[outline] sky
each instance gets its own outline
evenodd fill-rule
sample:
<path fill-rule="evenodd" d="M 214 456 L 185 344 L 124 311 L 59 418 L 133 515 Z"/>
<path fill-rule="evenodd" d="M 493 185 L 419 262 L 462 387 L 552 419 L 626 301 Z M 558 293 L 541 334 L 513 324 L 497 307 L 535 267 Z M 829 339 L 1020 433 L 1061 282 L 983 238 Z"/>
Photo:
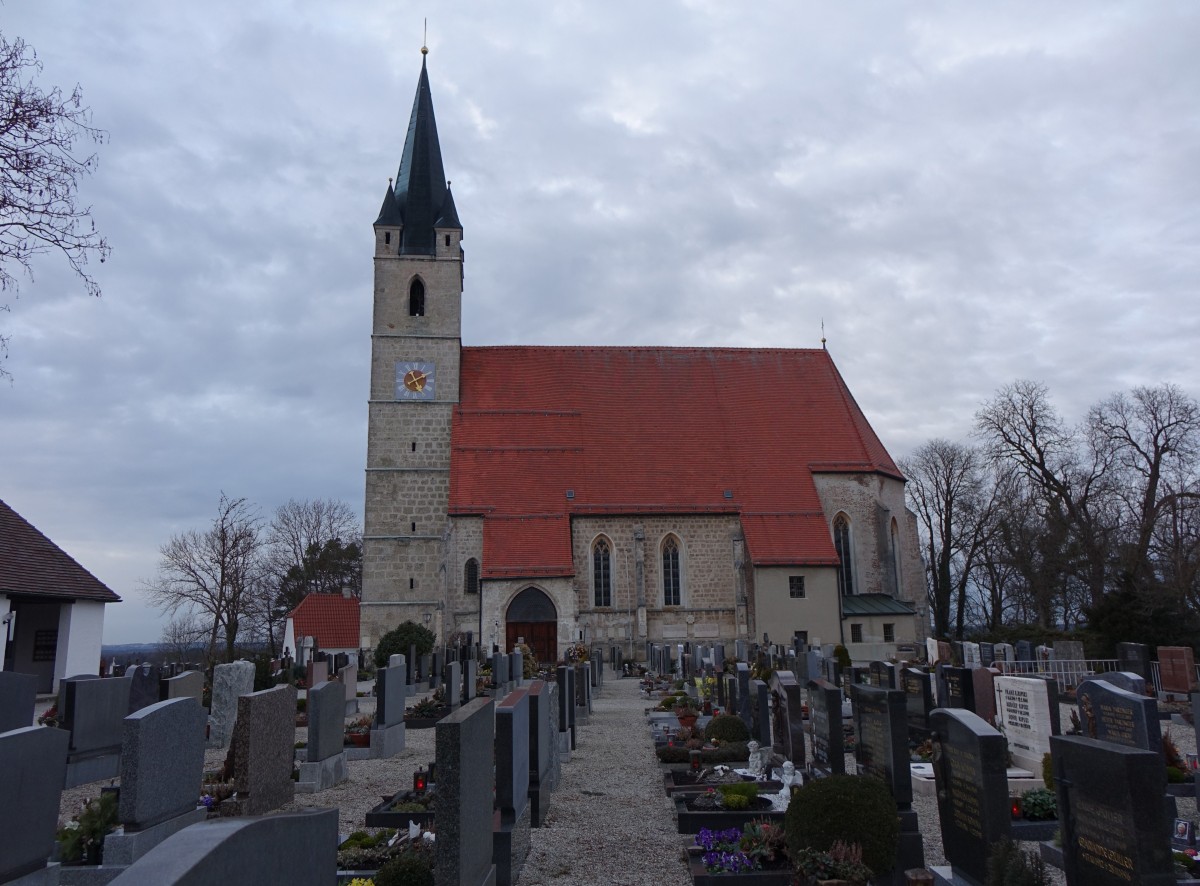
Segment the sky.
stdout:
<path fill-rule="evenodd" d="M 890 453 L 900 459 L 934 437 L 968 441 L 977 409 L 1015 379 L 1041 381 L 1068 422 L 1113 392 L 1170 382 L 1197 397 L 1200 377 L 1200 5 L 1193 2 L 820 3 L 767 0 L 750 5 L 705 0 L 427 3 L 208 0 L 201 4 L 9 0 L 0 7 L 0 30 L 37 50 L 43 87 L 80 85 L 96 126 L 108 132 L 95 174 L 81 181 L 81 199 L 113 249 L 108 262 L 90 265 L 104 295 L 91 299 L 62 259 L 45 255 L 0 316 L 0 332 L 12 336 L 0 388 L 0 497 L 125 599 L 106 614 L 105 643 L 155 642 L 164 620 L 142 597 L 170 535 L 211 524 L 221 493 L 253 502 L 266 518 L 287 499 L 336 499 L 363 510 L 374 218 L 401 156 L 428 18 L 428 67 L 444 162 L 465 234 L 463 343 L 785 347 L 826 347 Z"/>

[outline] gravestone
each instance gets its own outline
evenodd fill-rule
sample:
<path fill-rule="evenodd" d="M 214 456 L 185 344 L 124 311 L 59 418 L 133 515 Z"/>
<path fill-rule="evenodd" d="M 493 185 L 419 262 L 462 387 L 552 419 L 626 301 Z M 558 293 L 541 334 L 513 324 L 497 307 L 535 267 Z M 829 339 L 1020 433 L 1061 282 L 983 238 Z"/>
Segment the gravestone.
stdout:
<path fill-rule="evenodd" d="M 357 666 L 353 664 L 347 664 L 338 670 L 336 679 L 343 690 L 344 707 L 343 716 L 348 717 L 358 713 L 357 685 Z"/>
<path fill-rule="evenodd" d="M 845 773 L 844 738 L 841 715 L 842 695 L 841 689 L 828 681 L 820 679 L 808 682 L 808 693 L 810 714 L 809 718 L 813 757 L 810 769 L 813 773 L 821 776 Z"/>
<path fill-rule="evenodd" d="M 736 661 L 743 663 L 748 662 L 750 653 L 749 650 L 749 643 L 745 640 L 739 639 L 735 641 L 735 655 Z"/>
<path fill-rule="evenodd" d="M 193 698 L 202 705 L 204 684 L 204 676 L 202 672 L 189 670 L 168 678 L 161 679 L 159 687 L 160 700 L 169 700 L 179 698 Z"/>
<path fill-rule="evenodd" d="M 1110 671 L 1091 676 L 1086 680 L 1102 680 L 1118 687 L 1128 692 L 1144 695 L 1147 693 L 1147 683 L 1141 676 L 1133 672 L 1117 671 Z"/>
<path fill-rule="evenodd" d="M 1082 736 L 1119 745 L 1162 753 L 1162 739 L 1155 699 L 1130 692 L 1104 680 L 1086 680 L 1077 687 L 1076 694 Z"/>
<path fill-rule="evenodd" d="M 1196 682 L 1194 655 L 1192 647 L 1175 647 L 1159 646 L 1158 653 L 1160 672 L 1160 687 L 1162 692 L 1190 693 Z"/>
<path fill-rule="evenodd" d="M 927 637 L 925 643 L 926 662 L 931 669 L 939 659 L 939 650 L 938 639 L 931 637 Z"/>
<path fill-rule="evenodd" d="M 398 663 L 378 670 L 376 676 L 376 710 L 370 737 L 370 759 L 387 759 L 395 756 L 405 749 L 405 727 L 404 718 L 407 689 L 406 682 L 406 668 L 403 662 L 403 656 L 393 656 L 402 660 Z"/>
<path fill-rule="evenodd" d="M 995 644 L 988 642 L 979 642 L 979 657 L 981 665 L 985 667 L 991 667 L 996 660 L 996 649 Z"/>
<path fill-rule="evenodd" d="M 1018 640 L 1015 645 L 1016 661 L 1034 661 L 1034 648 L 1032 643 L 1027 640 Z"/>
<path fill-rule="evenodd" d="M 463 690 L 461 668 L 459 661 L 451 661 L 446 664 L 444 671 L 445 678 L 444 691 L 447 703 L 452 710 L 461 705 L 463 698 Z"/>
<path fill-rule="evenodd" d="M 126 674 L 130 679 L 130 695 L 127 713 L 133 713 L 149 705 L 157 703 L 160 699 L 160 684 L 161 675 L 158 668 L 148 663 L 131 666 L 127 669 Z"/>
<path fill-rule="evenodd" d="M 0 671 L 0 733 L 11 731 L 33 725 L 36 700 L 37 679 L 35 675 L 25 674 L 12 671 Z"/>
<path fill-rule="evenodd" d="M 587 722 L 591 710 L 589 667 L 583 663 L 578 663 L 573 666 L 574 674 L 574 682 L 576 713 L 576 721 Z"/>
<path fill-rule="evenodd" d="M 494 752 L 494 701 L 478 697 L 445 717 L 435 725 L 436 766 L 438 782 L 435 794 L 435 816 L 437 824 L 435 879 L 436 886 L 480 886 L 493 883 L 496 873 L 492 860 L 494 846 L 488 836 L 493 832 Z"/>
<path fill-rule="evenodd" d="M 871 685 L 882 688 L 891 689 L 898 688 L 896 685 L 896 666 L 888 662 L 878 661 L 874 661 L 869 664 L 870 679 Z"/>
<path fill-rule="evenodd" d="M 1144 886 L 1171 886 L 1175 883 L 1168 831 L 1169 823 L 1162 800 L 1166 787 L 1166 775 L 1160 754 L 1080 736 L 1055 736 L 1051 740 L 1056 793 L 1062 842 L 1063 866 L 1069 886 L 1121 886 L 1132 883 Z"/>
<path fill-rule="evenodd" d="M 972 690 L 973 710 L 977 714 L 991 726 L 995 726 L 995 713 L 996 707 L 994 685 L 994 678 L 999 675 L 999 671 L 987 667 L 979 666 L 970 671 L 973 686 Z"/>
<path fill-rule="evenodd" d="M 723 643 L 717 643 L 713 645 L 712 657 L 713 655 L 713 666 L 716 672 L 720 673 L 724 670 L 725 656 L 725 648 Z"/>
<path fill-rule="evenodd" d="M 273 688 L 243 695 L 237 699 L 238 711 L 231 742 L 234 787 L 238 794 L 238 809 L 242 815 L 260 815 L 293 801 L 296 783 L 292 780 L 294 758 L 296 691 L 293 686 L 282 684 Z"/>
<path fill-rule="evenodd" d="M 761 680 L 755 679 L 750 682 L 750 692 L 753 726 L 751 730 L 751 737 L 763 744 L 771 742 L 771 721 L 770 717 L 771 707 L 770 691 L 766 683 Z"/>
<path fill-rule="evenodd" d="M 736 715 L 739 709 L 738 688 L 736 675 L 726 674 L 721 677 L 724 686 L 725 704 L 723 709 L 728 713 Z"/>
<path fill-rule="evenodd" d="M 509 678 L 508 673 L 509 656 L 498 652 L 492 655 L 492 697 L 498 699 L 507 694 Z"/>
<path fill-rule="evenodd" d="M 1148 684 L 1152 682 L 1152 649 L 1148 644 L 1129 642 L 1118 642 L 1117 647 L 1117 657 L 1119 666 L 1122 671 L 1137 674 Z"/>
<path fill-rule="evenodd" d="M 751 712 L 750 683 L 750 666 L 744 661 L 737 661 L 736 666 L 737 688 L 737 710 L 730 710 L 739 716 L 749 731 L 753 726 Z"/>
<path fill-rule="evenodd" d="M 991 848 L 996 842 L 1008 838 L 1011 829 L 1006 756 L 1006 741 L 1002 735 L 976 715 L 966 710 L 938 708 L 930 716 L 933 740 L 933 767 L 937 790 L 937 805 L 944 852 L 955 874 L 964 876 L 978 884 L 987 882 L 987 863 Z"/>
<path fill-rule="evenodd" d="M 893 882 L 903 882 L 903 871 L 924 867 L 923 846 L 916 813 L 911 810 L 912 788 L 908 746 L 905 692 L 857 685 L 850 688 L 856 737 L 856 758 L 858 774 L 880 779 L 888 788 L 896 803 L 900 826 L 896 868 L 891 875 Z"/>
<path fill-rule="evenodd" d="M 951 657 L 951 665 L 958 667 L 962 667 L 964 663 L 964 645 L 962 641 L 955 640 L 950 643 L 952 652 Z"/>
<path fill-rule="evenodd" d="M 1083 642 L 1076 640 L 1054 640 L 1052 647 L 1055 661 L 1069 660 L 1067 661 L 1082 661 L 1086 659 L 1086 655 Z"/>
<path fill-rule="evenodd" d="M 307 710 L 308 714 L 308 741 L 305 761 L 299 765 L 299 776 L 296 786 L 296 793 L 319 793 L 347 780 L 348 772 L 346 756 L 344 751 L 345 699 L 345 688 L 341 682 L 325 681 L 308 690 Z"/>
<path fill-rule="evenodd" d="M 433 655 L 428 653 L 420 655 L 420 673 L 419 682 L 426 688 L 432 689 L 436 686 L 435 677 L 433 673 Z"/>
<path fill-rule="evenodd" d="M 61 727 L 70 731 L 65 787 L 71 787 L 119 775 L 121 747 L 131 681 L 130 677 L 94 678 L 89 676 L 83 679 L 71 678 L 61 681 L 58 704 Z"/>
<path fill-rule="evenodd" d="M 308 662 L 306 670 L 306 687 L 313 687 L 320 683 L 328 680 L 329 671 L 327 662 L 322 659 Z"/>
<path fill-rule="evenodd" d="M 0 780 L 0 876 L 1 883 L 43 870 L 53 850 L 61 796 L 66 772 L 69 736 L 64 730 L 34 726 L 26 726 L 0 733 L 0 772 L 5 774 Z M 53 879 L 45 882 L 58 883 L 56 872 L 49 872 Z"/>
<path fill-rule="evenodd" d="M 254 665 L 247 661 L 237 661 L 231 663 L 216 665 L 213 671 L 212 686 L 212 700 L 208 723 L 209 729 L 207 747 L 212 748 L 223 748 L 228 746 L 235 727 L 239 709 L 239 698 L 253 691 L 254 675 Z M 310 677 L 315 671 L 310 666 Z M 291 718 L 294 726 L 294 708 Z M 310 681 L 309 686 L 317 685 Z"/>
<path fill-rule="evenodd" d="M 570 752 L 574 750 L 576 745 L 576 720 L 575 689 L 574 685 L 575 673 L 574 668 L 569 665 L 561 665 L 556 668 L 556 677 L 559 693 L 559 715 L 560 751 L 564 760 L 570 760 Z"/>
<path fill-rule="evenodd" d="M 967 709 L 974 712 L 975 704 L 974 683 L 971 669 L 965 667 L 943 666 L 938 669 L 938 675 L 940 680 L 939 689 L 939 707 Z M 941 693 L 944 687 L 945 694 Z"/>
<path fill-rule="evenodd" d="M 474 658 L 469 658 L 464 662 L 463 691 L 462 703 L 464 704 L 470 701 L 476 697 L 478 674 L 478 661 Z"/>
<path fill-rule="evenodd" d="M 127 831 L 140 831 L 187 812 L 194 812 L 204 764 L 204 713 L 198 702 L 190 697 L 157 702 L 142 708 L 125 718 L 119 804 L 119 816 Z"/>
<path fill-rule="evenodd" d="M 928 719 L 931 712 L 934 708 L 931 676 L 923 670 L 915 668 L 906 668 L 901 673 L 902 688 L 905 694 L 906 712 L 910 741 L 921 742 L 928 738 L 930 729 Z"/>
<path fill-rule="evenodd" d="M 994 645 L 996 661 L 1006 663 L 1005 664 L 1017 661 L 1016 649 L 1012 644 L 1004 643 L 999 643 Z"/>
<path fill-rule="evenodd" d="M 112 886 L 199 886 L 203 884 L 286 884 L 290 886 L 323 886 L 337 881 L 338 810 L 334 809 L 314 809 L 259 818 L 225 818 L 185 829 L 161 843 L 112 881 Z"/>
<path fill-rule="evenodd" d="M 524 658 L 522 653 L 518 650 L 514 650 L 509 656 L 508 671 L 512 685 L 518 688 L 522 686 L 524 681 L 523 673 L 524 669 Z"/>
<path fill-rule="evenodd" d="M 981 666 L 981 651 L 978 643 L 972 642 L 963 642 L 962 647 L 963 660 L 962 663 L 964 667 L 973 669 Z"/>
<path fill-rule="evenodd" d="M 787 671 L 774 671 L 770 679 L 771 701 L 770 722 L 771 747 L 774 752 L 781 755 L 801 770 L 805 768 L 805 752 L 802 691 L 793 674 Z"/>
<path fill-rule="evenodd" d="M 528 795 L 530 776 L 530 740 L 529 701 L 527 689 L 517 689 L 500 702 L 495 708 L 495 742 L 496 802 L 499 821 L 493 832 L 493 861 L 496 866 L 496 886 L 511 886 L 517 879 L 529 852 L 531 820 Z"/>
<path fill-rule="evenodd" d="M 530 733 L 529 740 L 529 780 L 530 822 L 532 827 L 541 827 L 549 805 L 550 794 L 555 787 L 556 779 L 552 771 L 553 757 L 557 744 L 557 714 L 555 708 L 554 686 L 538 678 L 532 681 L 528 688 Z"/>
<path fill-rule="evenodd" d="M 996 717 L 997 727 L 1006 737 L 1014 765 L 1035 773 L 1040 773 L 1044 755 L 1050 752 L 1050 738 L 1061 732 L 1057 686 L 1056 681 L 1033 677 L 998 676 L 994 682 L 997 699 Z"/>

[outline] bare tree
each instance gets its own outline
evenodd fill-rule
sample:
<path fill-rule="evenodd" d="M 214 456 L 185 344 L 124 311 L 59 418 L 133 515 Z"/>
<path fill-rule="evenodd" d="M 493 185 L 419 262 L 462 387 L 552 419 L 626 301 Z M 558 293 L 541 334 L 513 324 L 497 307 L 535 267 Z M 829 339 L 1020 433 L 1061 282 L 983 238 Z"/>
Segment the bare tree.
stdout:
<path fill-rule="evenodd" d="M 193 615 L 205 624 L 209 659 L 215 657 L 217 642 L 223 639 L 225 660 L 232 660 L 242 620 L 250 616 L 263 583 L 262 540 L 261 518 L 245 499 L 230 499 L 222 493 L 216 517 L 207 531 L 190 530 L 174 536 L 162 546 L 158 577 L 144 587 L 152 604 L 170 614 Z"/>
<path fill-rule="evenodd" d="M 203 650 L 205 637 L 208 632 L 206 628 L 194 613 L 188 612 L 179 615 L 172 619 L 164 626 L 160 639 L 162 645 L 169 655 L 173 655 L 180 665 L 190 661 L 197 652 Z"/>
<path fill-rule="evenodd" d="M 901 461 L 900 466 L 907 479 L 906 494 L 912 509 L 917 516 L 927 559 L 930 608 L 934 615 L 934 633 L 943 637 L 950 636 L 953 620 L 955 636 L 962 637 L 968 602 L 968 592 L 987 524 L 983 461 L 978 451 L 971 447 L 936 438 L 922 446 L 909 458 Z"/>
<path fill-rule="evenodd" d="M 33 256 L 48 252 L 61 252 L 90 295 L 100 296 L 100 287 L 86 269 L 89 255 L 96 255 L 102 263 L 110 253 L 107 241 L 96 230 L 89 207 L 78 203 L 79 178 L 96 170 L 96 154 L 81 156 L 76 149 L 77 142 L 103 143 L 107 134 L 91 125 L 91 110 L 83 105 L 79 85 L 67 96 L 57 86 L 45 91 L 34 82 L 42 67 L 35 53 L 20 37 L 9 40 L 0 32 L 0 290 L 17 290 L 19 272 L 32 279 Z M 0 355 L 6 347 L 7 338 L 0 335 Z"/>

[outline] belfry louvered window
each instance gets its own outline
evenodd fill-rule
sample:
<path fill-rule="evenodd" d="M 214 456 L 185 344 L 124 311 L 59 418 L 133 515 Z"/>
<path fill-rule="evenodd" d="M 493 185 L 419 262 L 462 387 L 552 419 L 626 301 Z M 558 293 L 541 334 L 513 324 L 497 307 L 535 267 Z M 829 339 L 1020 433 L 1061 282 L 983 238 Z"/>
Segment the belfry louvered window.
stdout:
<path fill-rule="evenodd" d="M 409 298 L 409 315 L 416 317 L 425 316 L 425 288 L 421 279 L 414 279 L 410 285 Z"/>

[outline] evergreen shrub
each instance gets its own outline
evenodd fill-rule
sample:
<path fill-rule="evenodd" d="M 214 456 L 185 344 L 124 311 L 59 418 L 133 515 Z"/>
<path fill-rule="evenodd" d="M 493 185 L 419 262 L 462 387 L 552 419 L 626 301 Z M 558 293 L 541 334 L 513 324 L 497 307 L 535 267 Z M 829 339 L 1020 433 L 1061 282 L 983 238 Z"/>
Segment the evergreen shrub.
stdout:
<path fill-rule="evenodd" d="M 789 854 L 794 858 L 807 847 L 825 853 L 838 841 L 862 846 L 864 864 L 880 877 L 887 876 L 894 868 L 899 836 L 899 821 L 894 800 L 882 781 L 874 777 L 854 775 L 833 775 L 809 782 L 794 793 L 785 815 L 784 825 Z"/>
<path fill-rule="evenodd" d="M 374 651 L 374 660 L 377 667 L 386 667 L 391 655 L 397 654 L 410 655 L 410 647 L 415 646 L 417 656 L 432 653 L 436 638 L 429 629 L 410 621 L 402 622 L 397 628 L 383 635 Z"/>
<path fill-rule="evenodd" d="M 704 738 L 710 741 L 714 740 L 727 741 L 748 742 L 750 738 L 749 731 L 739 716 L 728 714 L 721 714 L 712 718 L 707 724 L 704 731 Z"/>

